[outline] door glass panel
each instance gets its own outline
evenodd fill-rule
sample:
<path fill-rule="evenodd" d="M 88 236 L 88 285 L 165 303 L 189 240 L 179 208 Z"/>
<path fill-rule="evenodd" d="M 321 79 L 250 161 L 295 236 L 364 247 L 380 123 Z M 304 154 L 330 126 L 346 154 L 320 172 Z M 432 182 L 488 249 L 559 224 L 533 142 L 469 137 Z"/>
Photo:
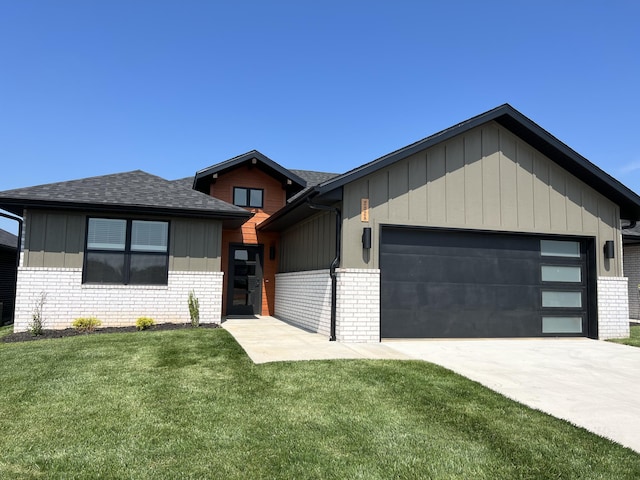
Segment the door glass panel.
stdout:
<path fill-rule="evenodd" d="M 582 333 L 582 317 L 542 317 L 542 333 Z"/>
<path fill-rule="evenodd" d="M 548 256 L 561 257 L 580 258 L 580 242 L 575 241 L 540 240 L 541 248 L 541 256 Z"/>
<path fill-rule="evenodd" d="M 239 260 L 244 261 L 248 260 L 248 251 L 246 250 L 238 249 L 240 250 L 235 250 L 234 257 L 235 260 Z"/>
<path fill-rule="evenodd" d="M 558 266 L 542 265 L 542 281 L 553 282 L 581 282 L 581 266 Z"/>
<path fill-rule="evenodd" d="M 542 307 L 578 308 L 582 308 L 582 292 L 578 291 L 542 291 Z"/>

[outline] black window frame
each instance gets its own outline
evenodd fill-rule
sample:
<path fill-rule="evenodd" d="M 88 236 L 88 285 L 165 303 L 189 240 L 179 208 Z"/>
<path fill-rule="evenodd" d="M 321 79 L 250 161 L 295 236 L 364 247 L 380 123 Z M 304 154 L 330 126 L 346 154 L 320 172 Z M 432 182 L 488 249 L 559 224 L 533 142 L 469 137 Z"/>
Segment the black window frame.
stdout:
<path fill-rule="evenodd" d="M 158 286 L 164 286 L 168 285 L 168 276 L 171 222 L 169 220 L 161 219 L 101 216 L 87 216 L 85 226 L 84 252 L 82 278 L 82 284 L 93 285 L 135 285 Z M 125 246 L 123 250 L 88 248 L 89 232 L 89 224 L 91 219 L 118 220 L 126 222 L 125 239 Z M 161 222 L 167 224 L 167 247 L 165 252 L 132 250 L 131 246 L 133 223 L 134 221 L 147 222 Z M 87 281 L 88 259 L 89 253 L 108 254 L 119 254 L 124 255 L 124 260 L 123 277 L 122 282 L 94 281 Z M 150 283 L 138 282 L 131 282 L 131 260 L 132 256 L 160 256 L 161 254 L 165 257 L 162 274 L 159 282 Z"/>
<path fill-rule="evenodd" d="M 247 208 L 263 208 L 264 204 L 264 189 L 259 188 L 241 187 L 233 187 L 233 201 L 234 205 Z M 251 204 L 251 191 L 259 191 L 261 194 L 261 201 L 259 205 L 255 205 Z M 236 203 L 236 192 L 240 190 L 245 190 L 245 205 Z"/>

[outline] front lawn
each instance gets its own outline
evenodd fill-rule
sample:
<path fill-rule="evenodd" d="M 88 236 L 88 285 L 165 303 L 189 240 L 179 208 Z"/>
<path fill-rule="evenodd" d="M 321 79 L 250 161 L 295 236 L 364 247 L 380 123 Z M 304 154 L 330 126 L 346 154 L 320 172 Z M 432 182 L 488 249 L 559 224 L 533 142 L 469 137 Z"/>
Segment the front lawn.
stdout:
<path fill-rule="evenodd" d="M 253 365 L 230 335 L 223 329 L 189 329 L 172 331 L 109 334 L 0 345 L 0 478 L 69 478 L 374 479 L 456 478 L 465 479 L 568 478 L 640 479 L 640 455 L 576 427 L 520 405 L 444 369 L 428 363 L 409 361 L 362 361 L 358 360 L 295 362 Z"/>
<path fill-rule="evenodd" d="M 640 325 L 635 325 L 630 328 L 630 337 L 622 339 L 611 339 L 612 342 L 624 344 L 637 347 L 640 347 Z"/>

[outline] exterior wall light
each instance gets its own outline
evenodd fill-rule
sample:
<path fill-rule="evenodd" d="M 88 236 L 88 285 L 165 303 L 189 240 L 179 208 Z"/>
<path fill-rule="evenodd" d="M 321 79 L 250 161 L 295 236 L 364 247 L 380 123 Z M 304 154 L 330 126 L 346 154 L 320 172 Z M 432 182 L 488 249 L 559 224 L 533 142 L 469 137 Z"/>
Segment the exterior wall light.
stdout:
<path fill-rule="evenodd" d="M 607 259 L 613 259 L 615 256 L 615 248 L 614 241 L 610 240 L 605 242 L 604 247 L 604 257 Z"/>
<path fill-rule="evenodd" d="M 372 231 L 371 227 L 365 227 L 363 228 L 362 241 L 363 249 L 370 249 L 371 247 L 372 235 Z"/>

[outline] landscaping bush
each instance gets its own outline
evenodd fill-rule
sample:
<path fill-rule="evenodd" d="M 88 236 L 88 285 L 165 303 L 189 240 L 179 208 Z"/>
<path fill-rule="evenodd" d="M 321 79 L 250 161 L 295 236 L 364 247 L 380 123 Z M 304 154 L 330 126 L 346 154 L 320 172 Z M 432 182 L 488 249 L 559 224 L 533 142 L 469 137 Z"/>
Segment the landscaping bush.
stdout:
<path fill-rule="evenodd" d="M 94 331 L 96 327 L 100 326 L 103 323 L 95 317 L 82 317 L 74 320 L 72 327 L 81 332 L 90 332 Z"/>
<path fill-rule="evenodd" d="M 155 322 L 152 318 L 148 317 L 139 317 L 136 322 L 136 326 L 137 330 L 145 330 L 150 328 L 153 326 L 155 326 Z"/>
<path fill-rule="evenodd" d="M 42 335 L 44 326 L 43 311 L 46 300 L 47 294 L 43 290 L 39 296 L 35 303 L 34 308 L 32 315 L 32 320 L 29 324 L 28 328 L 30 333 L 35 336 Z"/>
<path fill-rule="evenodd" d="M 199 312 L 199 301 L 195 294 L 193 290 L 189 292 L 188 304 L 192 327 L 198 327 L 200 319 Z"/>

